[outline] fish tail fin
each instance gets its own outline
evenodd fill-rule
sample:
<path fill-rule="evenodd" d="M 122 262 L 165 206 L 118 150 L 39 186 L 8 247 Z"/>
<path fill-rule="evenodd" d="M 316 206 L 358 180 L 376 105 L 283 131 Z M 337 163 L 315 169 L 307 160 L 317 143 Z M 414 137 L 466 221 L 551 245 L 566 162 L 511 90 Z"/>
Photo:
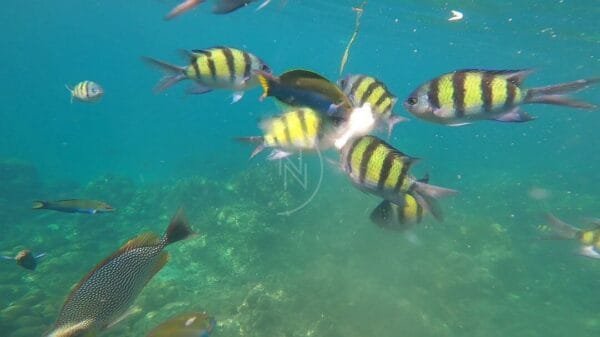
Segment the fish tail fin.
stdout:
<path fill-rule="evenodd" d="M 43 201 L 34 201 L 32 207 L 32 209 L 43 209 L 47 207 L 47 202 Z"/>
<path fill-rule="evenodd" d="M 189 222 L 185 216 L 182 208 L 180 208 L 176 214 L 172 219 L 165 233 L 164 239 L 167 245 L 186 239 L 195 234 L 189 226 Z"/>
<path fill-rule="evenodd" d="M 581 230 L 559 219 L 550 213 L 546 213 L 546 219 L 553 231 L 557 234 L 559 239 L 575 239 Z"/>
<path fill-rule="evenodd" d="M 437 199 L 458 193 L 458 191 L 433 185 L 420 181 L 414 181 L 414 189 L 411 194 L 424 209 L 430 213 L 439 221 L 443 221 L 443 214 L 438 202 L 437 203 Z"/>
<path fill-rule="evenodd" d="M 182 80 L 186 79 L 185 68 L 167 63 L 156 59 L 144 56 L 142 59 L 149 64 L 158 68 L 164 71 L 169 74 L 161 79 L 157 84 L 154 89 L 155 93 L 161 92 L 172 86 Z"/>
<path fill-rule="evenodd" d="M 271 89 L 276 81 L 276 78 L 272 75 L 264 71 L 258 70 L 256 72 L 258 79 L 259 82 L 263 90 L 263 93 L 260 98 L 261 102 L 265 98 L 271 94 Z"/>
<path fill-rule="evenodd" d="M 585 89 L 592 85 L 600 82 L 600 77 L 595 78 L 582 79 L 575 81 L 564 83 L 543 87 L 534 88 L 527 90 L 526 96 L 524 102 L 527 103 L 536 103 L 566 106 L 581 109 L 592 110 L 597 108 L 597 106 L 593 104 L 576 100 L 568 96 L 567 94 L 577 92 Z"/>
<path fill-rule="evenodd" d="M 65 88 L 70 92 L 70 102 L 73 103 L 73 101 L 74 93 L 73 88 L 69 87 L 69 85 L 67 84 L 65 84 Z"/>
<path fill-rule="evenodd" d="M 249 137 L 236 137 L 235 140 L 242 142 L 255 144 L 257 145 L 253 152 L 252 153 L 249 159 L 255 158 L 254 157 L 265 149 L 264 141 L 264 137 L 262 136 L 251 136 Z"/>

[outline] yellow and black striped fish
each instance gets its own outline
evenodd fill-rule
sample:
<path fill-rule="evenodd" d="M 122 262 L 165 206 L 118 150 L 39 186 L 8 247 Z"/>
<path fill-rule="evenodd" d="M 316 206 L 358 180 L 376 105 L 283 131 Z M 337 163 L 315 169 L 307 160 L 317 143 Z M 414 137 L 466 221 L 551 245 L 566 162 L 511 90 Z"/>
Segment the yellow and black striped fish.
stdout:
<path fill-rule="evenodd" d="M 456 193 L 456 191 L 432 185 L 419 181 L 409 174 L 409 169 L 417 159 L 407 156 L 382 140 L 374 136 L 362 136 L 349 141 L 341 150 L 341 161 L 342 167 L 355 186 L 364 191 L 380 197 L 402 207 L 405 203 L 405 194 L 412 196 L 420 206 L 433 215 L 437 220 L 442 220 L 442 213 L 435 199 L 448 195 Z"/>
<path fill-rule="evenodd" d="M 593 258 L 600 259 L 600 223 L 596 221 L 591 229 L 580 229 L 562 221 L 551 214 L 547 214 L 546 217 L 549 224 L 553 231 L 557 234 L 559 239 L 569 239 L 576 240 L 581 244 L 581 248 L 579 252 L 581 255 Z"/>
<path fill-rule="evenodd" d="M 566 95 L 570 92 L 576 92 L 600 81 L 600 78 L 584 79 L 550 86 L 528 89 L 521 88 L 523 81 L 533 71 L 529 70 L 487 70 L 465 69 L 446 74 L 427 82 L 411 93 L 404 103 L 404 107 L 416 117 L 432 122 L 454 126 L 467 124 L 479 120 L 493 120 L 505 122 L 525 122 L 534 119 L 521 109 L 521 104 L 535 103 L 550 104 L 566 106 L 582 109 L 596 109 L 595 105 L 575 100 Z"/>
<path fill-rule="evenodd" d="M 324 141 L 325 129 L 328 123 L 319 112 L 309 108 L 297 108 L 288 111 L 279 116 L 268 119 L 261 123 L 261 128 L 263 131 L 263 136 L 237 138 L 238 140 L 255 143 L 259 144 L 252 154 L 252 158 L 266 148 L 274 148 L 273 152 L 267 157 L 271 160 L 284 158 L 296 151 L 322 149 L 327 145 Z"/>
<path fill-rule="evenodd" d="M 51 332 L 44 336 L 48 337 L 92 336 L 119 321 L 127 311 L 147 283 L 168 262 L 169 254 L 163 250 L 168 245 L 187 238 L 194 234 L 190 228 L 182 212 L 180 210 L 171 221 L 163 237 L 159 237 L 153 233 L 146 233 L 130 240 L 118 250 L 101 262 L 86 275 L 70 293 L 61 310 Z"/>
<path fill-rule="evenodd" d="M 366 103 L 370 103 L 372 110 L 379 119 L 386 122 L 388 126 L 388 134 L 391 134 L 394 125 L 405 120 L 405 118 L 393 114 L 393 109 L 397 101 L 397 97 L 390 92 L 385 84 L 377 79 L 370 76 L 356 74 L 358 75 L 349 75 L 338 81 L 338 85 L 351 101 L 354 107 L 361 107 Z"/>
<path fill-rule="evenodd" d="M 94 82 L 90 81 L 83 81 L 78 83 L 72 88 L 65 84 L 66 89 L 71 93 L 71 104 L 73 101 L 73 99 L 84 102 L 95 102 L 99 100 L 103 97 L 104 92 L 103 88 L 98 84 Z"/>
<path fill-rule="evenodd" d="M 238 102 L 243 96 L 244 91 L 252 88 L 258 85 L 257 72 L 271 73 L 270 68 L 259 58 L 245 51 L 227 47 L 215 47 L 209 49 L 186 52 L 190 60 L 190 65 L 183 67 L 173 65 L 148 57 L 144 57 L 145 61 L 172 74 L 162 79 L 154 89 L 158 92 L 162 91 L 182 80 L 189 79 L 195 81 L 195 85 L 187 91 L 192 94 L 201 94 L 209 92 L 215 89 L 226 89 L 235 91 L 232 102 Z"/>
<path fill-rule="evenodd" d="M 415 198 L 408 194 L 404 194 L 404 201 L 402 207 L 385 200 L 383 201 L 371 212 L 370 217 L 371 221 L 382 228 L 394 230 L 404 231 L 411 228 L 416 224 L 420 224 L 425 213 L 423 207 L 419 205 Z M 428 183 L 429 178 L 427 176 L 418 181 L 425 183 Z"/>

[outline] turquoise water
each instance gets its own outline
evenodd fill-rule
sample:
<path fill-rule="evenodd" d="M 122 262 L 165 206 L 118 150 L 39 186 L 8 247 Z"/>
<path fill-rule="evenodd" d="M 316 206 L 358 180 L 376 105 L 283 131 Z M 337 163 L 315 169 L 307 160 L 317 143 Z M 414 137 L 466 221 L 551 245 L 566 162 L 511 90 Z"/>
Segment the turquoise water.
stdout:
<path fill-rule="evenodd" d="M 260 134 L 257 121 L 280 111 L 271 99 L 259 103 L 260 89 L 249 90 L 241 102 L 231 105 L 228 90 L 188 97 L 182 83 L 157 96 L 151 92 L 161 73 L 139 60 L 144 55 L 185 65 L 178 51 L 224 45 L 245 49 L 261 57 L 277 74 L 293 68 L 308 68 L 337 80 L 340 60 L 354 27 L 356 1 L 274 1 L 260 13 L 249 7 L 224 16 L 211 15 L 208 3 L 167 23 L 161 17 L 178 2 L 171 1 L 7 2 L 1 10 L 3 51 L 0 139 L 0 254 L 13 256 L 24 247 L 49 254 L 32 273 L 8 261 L 0 264 L 0 335 L 10 337 L 40 336 L 51 327 L 71 288 L 96 264 L 130 238 L 148 230 L 161 233 L 179 206 L 183 206 L 194 228 L 204 235 L 166 248 L 172 254 L 169 264 L 151 280 L 136 302 L 141 310 L 101 336 L 143 336 L 164 319 L 184 311 L 205 309 L 219 321 L 213 336 L 599 336 L 600 328 L 596 290 L 600 284 L 600 262 L 576 255 L 577 242 L 540 240 L 544 212 L 550 211 L 574 225 L 585 226 L 585 217 L 599 217 L 599 113 L 545 105 L 528 105 L 526 110 L 538 119 L 522 124 L 483 122 L 454 129 L 414 119 L 398 104 L 394 111 L 412 120 L 396 127 L 390 143 L 422 161 L 411 171 L 418 176 L 429 173 L 434 184 L 459 190 L 461 194 L 441 201 L 447 219 L 439 224 L 429 216 L 409 236 L 376 228 L 367 217 L 379 200 L 355 189 L 340 170 L 325 158 L 338 159 L 335 151 L 305 157 L 309 190 L 289 180 L 286 189 L 280 163 L 266 162 L 264 154 L 248 161 L 253 146 L 232 141 L 234 137 Z M 366 73 L 382 79 L 401 100 L 425 80 L 462 68 L 516 69 L 535 68 L 525 86 L 542 86 L 600 75 L 600 6 L 594 1 L 467 1 L 370 1 L 365 8 L 360 33 L 352 49 L 345 73 Z M 32 200 L 87 198 L 105 200 L 118 211 L 94 216 L 29 210 Z M 107 92 L 99 104 L 70 103 L 64 84 L 73 85 L 83 79 L 99 82 Z M 599 87 L 576 94 L 579 99 L 600 104 Z M 447 22 L 451 8 L 464 12 L 464 20 Z M 549 196 L 540 201 L 529 194 L 542 188 Z"/>

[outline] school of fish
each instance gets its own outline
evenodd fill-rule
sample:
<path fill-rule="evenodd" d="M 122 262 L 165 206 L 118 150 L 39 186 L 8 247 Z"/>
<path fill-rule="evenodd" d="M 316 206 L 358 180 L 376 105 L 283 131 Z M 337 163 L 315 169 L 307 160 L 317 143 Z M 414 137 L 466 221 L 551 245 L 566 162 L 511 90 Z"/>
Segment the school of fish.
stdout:
<path fill-rule="evenodd" d="M 232 91 L 232 103 L 240 101 L 247 91 L 260 86 L 263 91 L 260 101 L 270 97 L 282 104 L 282 112 L 259 122 L 260 135 L 240 137 L 235 139 L 256 145 L 250 159 L 267 149 L 272 150 L 267 159 L 279 160 L 300 152 L 337 151 L 339 158 L 339 169 L 357 189 L 375 197 L 377 202 L 368 219 L 381 228 L 404 232 L 412 229 L 428 215 L 441 222 L 445 217 L 439 199 L 456 194 L 457 190 L 430 184 L 429 175 L 419 180 L 410 172 L 417 159 L 404 153 L 376 135 L 382 125 L 389 140 L 398 123 L 408 120 L 394 111 L 398 98 L 382 80 L 367 74 L 351 74 L 333 81 L 310 69 L 290 69 L 277 75 L 263 59 L 245 50 L 227 46 L 202 47 L 182 52 L 188 63 L 180 67 L 148 56 L 142 57 L 145 62 L 167 73 L 154 88 L 157 94 L 184 80 L 189 80 L 188 94 L 204 94 L 216 90 Z M 542 87 L 525 88 L 522 83 L 533 71 L 526 69 L 506 70 L 463 69 L 442 74 L 420 85 L 407 96 L 402 105 L 411 115 L 428 122 L 450 126 L 459 126 L 485 120 L 505 122 L 528 122 L 536 119 L 522 109 L 525 104 L 548 104 L 579 109 L 594 110 L 596 105 L 574 99 L 568 95 L 590 87 L 600 82 L 600 76 Z M 169 255 L 165 250 L 168 245 L 193 237 L 195 233 L 180 209 L 172 219 L 162 237 L 152 233 L 144 233 L 130 240 L 91 269 L 70 292 L 60 310 L 55 323 L 43 337 L 93 336 L 119 323 L 131 313 L 133 303 L 144 287 L 168 263 Z M 208 336 L 216 326 L 216 320 L 205 312 L 190 312 L 177 315 L 154 328 L 147 337 L 176 337 Z M 581 255 L 600 259 L 600 224 L 581 230 L 548 213 L 547 220 L 557 238 L 578 241 Z M 65 213 L 97 214 L 115 212 L 115 208 L 103 201 L 88 199 L 66 199 L 53 201 L 34 201 L 33 210 L 52 210 Z M 88 79 L 69 87 L 70 100 L 90 103 L 99 102 L 105 92 L 103 87 Z M 1 256 L 2 260 L 12 261 L 33 272 L 46 253 L 34 254 L 28 248 L 14 256 Z M 211 11 L 217 15 L 229 13 L 252 4 L 253 0 L 217 0 Z M 205 0 L 185 0 L 175 7 L 165 16 L 166 21 L 175 18 L 201 5 Z M 373 126 L 355 117 L 357 111 L 367 111 L 372 115 Z M 256 9 L 263 9 L 271 0 L 265 0 Z"/>

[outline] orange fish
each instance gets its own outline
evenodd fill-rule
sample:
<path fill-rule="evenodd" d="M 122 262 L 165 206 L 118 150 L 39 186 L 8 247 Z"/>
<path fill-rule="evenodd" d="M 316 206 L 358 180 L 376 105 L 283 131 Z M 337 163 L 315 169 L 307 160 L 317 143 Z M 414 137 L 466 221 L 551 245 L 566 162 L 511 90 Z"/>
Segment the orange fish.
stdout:
<path fill-rule="evenodd" d="M 165 16 L 165 20 L 169 20 L 186 12 L 194 8 L 204 1 L 205 0 L 185 0 L 185 1 L 181 3 L 175 7 Z"/>
<path fill-rule="evenodd" d="M 209 337 L 216 324 L 216 320 L 205 312 L 191 312 L 178 315 L 162 323 L 153 329 L 146 337 Z"/>

